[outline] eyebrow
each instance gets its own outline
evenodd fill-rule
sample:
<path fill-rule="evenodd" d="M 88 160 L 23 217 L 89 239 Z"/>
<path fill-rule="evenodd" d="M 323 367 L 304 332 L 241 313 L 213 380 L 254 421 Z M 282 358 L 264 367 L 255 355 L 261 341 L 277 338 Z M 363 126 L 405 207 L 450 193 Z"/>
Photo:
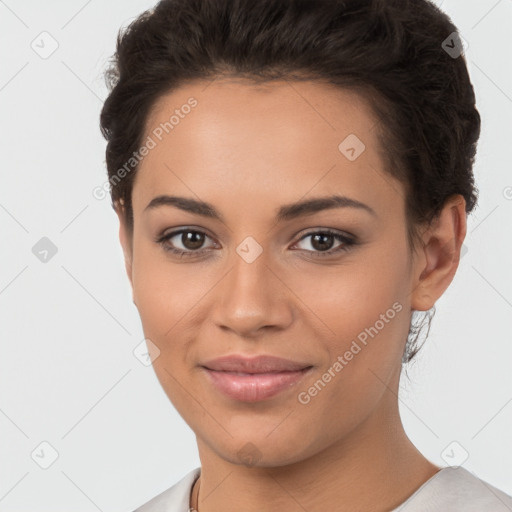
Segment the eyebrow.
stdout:
<path fill-rule="evenodd" d="M 325 210 L 337 208 L 356 208 L 367 212 L 376 217 L 376 212 L 369 206 L 357 200 L 345 196 L 335 195 L 330 196 L 314 198 L 297 202 L 282 206 L 278 209 L 276 217 L 277 222 L 289 221 L 299 217 L 313 214 Z M 202 216 L 224 222 L 223 216 L 209 203 L 190 198 L 176 196 L 160 195 L 151 200 L 144 211 L 151 210 L 163 206 L 172 206 L 185 211 Z"/>

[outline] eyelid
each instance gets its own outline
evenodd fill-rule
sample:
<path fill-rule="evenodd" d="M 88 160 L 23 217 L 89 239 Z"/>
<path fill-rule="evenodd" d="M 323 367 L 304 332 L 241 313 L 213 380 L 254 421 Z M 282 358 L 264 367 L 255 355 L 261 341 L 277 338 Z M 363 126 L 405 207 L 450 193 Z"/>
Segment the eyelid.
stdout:
<path fill-rule="evenodd" d="M 316 234 L 320 233 L 339 236 L 350 240 L 356 242 L 356 236 L 350 233 L 345 231 L 332 228 L 322 227 L 314 228 L 309 228 L 305 231 L 298 234 L 299 237 L 298 242 L 307 236 Z"/>
<path fill-rule="evenodd" d="M 201 227 L 197 227 L 193 225 L 183 225 L 185 226 L 180 226 L 173 228 L 167 228 L 160 231 L 156 238 L 161 238 L 165 237 L 166 238 L 174 236 L 183 232 L 191 231 L 196 232 L 207 235 L 210 238 L 214 239 L 215 237 L 211 235 L 208 229 Z"/>

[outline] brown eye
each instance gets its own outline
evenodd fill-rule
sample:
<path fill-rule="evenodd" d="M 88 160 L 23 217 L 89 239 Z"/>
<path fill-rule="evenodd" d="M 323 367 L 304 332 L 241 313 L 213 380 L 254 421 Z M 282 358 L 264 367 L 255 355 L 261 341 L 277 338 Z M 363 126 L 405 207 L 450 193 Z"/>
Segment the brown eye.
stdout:
<path fill-rule="evenodd" d="M 186 248 L 191 250 L 198 249 L 203 245 L 205 237 L 204 233 L 197 232 L 193 231 L 186 231 L 181 233 L 181 242 Z"/>
<path fill-rule="evenodd" d="M 203 232 L 198 230 L 186 229 L 182 229 L 164 235 L 157 239 L 156 242 L 161 245 L 164 250 L 180 256 L 194 256 L 204 254 L 208 248 L 203 247 L 206 239 L 210 237 Z M 216 245 L 212 244 L 209 248 L 212 248 Z"/>
<path fill-rule="evenodd" d="M 311 244 L 316 250 L 321 251 L 329 250 L 333 246 L 334 242 L 334 236 L 329 234 L 320 233 L 312 235 Z"/>
<path fill-rule="evenodd" d="M 296 245 L 297 245 L 307 239 L 310 239 L 309 245 L 313 248 L 311 249 L 304 249 L 315 257 L 332 256 L 339 252 L 348 250 L 357 243 L 353 238 L 337 232 L 332 231 L 327 229 L 327 230 L 318 231 L 309 233 L 302 237 Z M 340 244 L 333 249 L 334 246 L 337 240 Z"/>

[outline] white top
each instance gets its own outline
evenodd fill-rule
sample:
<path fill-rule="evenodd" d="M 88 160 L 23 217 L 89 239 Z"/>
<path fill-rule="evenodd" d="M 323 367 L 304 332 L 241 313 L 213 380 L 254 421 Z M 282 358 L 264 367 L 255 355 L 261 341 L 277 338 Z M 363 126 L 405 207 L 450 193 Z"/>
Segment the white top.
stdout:
<path fill-rule="evenodd" d="M 401 505 L 389 512 L 512 512 L 512 497 L 480 479 L 464 468 L 460 467 L 444 467 L 422 485 Z M 200 468 L 195 468 L 174 485 L 134 511 L 135 512 L 189 512 L 192 487 L 200 474 Z"/>

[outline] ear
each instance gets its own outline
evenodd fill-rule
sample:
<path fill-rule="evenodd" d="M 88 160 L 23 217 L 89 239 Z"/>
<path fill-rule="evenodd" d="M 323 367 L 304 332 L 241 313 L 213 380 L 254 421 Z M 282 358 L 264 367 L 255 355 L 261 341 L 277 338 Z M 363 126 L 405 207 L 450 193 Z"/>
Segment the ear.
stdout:
<path fill-rule="evenodd" d="M 125 268 L 128 277 L 133 291 L 132 272 L 132 261 L 133 257 L 132 240 L 132 235 L 127 226 L 125 212 L 125 208 L 121 199 L 120 202 L 116 202 L 115 207 L 114 207 L 119 220 L 119 239 L 124 254 Z"/>
<path fill-rule="evenodd" d="M 452 281 L 459 264 L 461 247 L 466 235 L 467 226 L 465 209 L 466 203 L 462 195 L 456 194 L 448 198 L 440 214 L 422 235 L 423 246 L 419 251 L 414 270 L 411 297 L 411 308 L 420 311 L 426 311 L 430 309 L 444 292 Z"/>

